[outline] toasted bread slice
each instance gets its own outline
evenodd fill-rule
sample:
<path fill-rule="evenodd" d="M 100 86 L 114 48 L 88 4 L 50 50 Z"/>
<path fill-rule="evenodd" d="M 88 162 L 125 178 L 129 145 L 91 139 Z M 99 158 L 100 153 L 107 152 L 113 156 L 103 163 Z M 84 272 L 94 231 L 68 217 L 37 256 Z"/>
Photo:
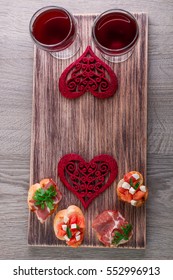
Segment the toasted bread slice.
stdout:
<path fill-rule="evenodd" d="M 62 195 L 54 181 L 51 179 L 47 178 L 40 181 L 40 183 L 33 184 L 29 189 L 28 194 L 28 198 L 27 200 L 29 209 L 36 214 L 37 217 L 40 222 L 43 223 L 47 220 L 47 218 L 55 212 L 62 197 Z M 50 186 L 52 185 L 55 187 L 57 195 L 53 198 L 53 209 L 50 210 L 47 206 L 46 203 L 44 209 L 40 209 L 42 208 L 38 205 L 36 205 L 36 202 L 34 198 L 36 191 L 37 191 L 41 188 L 47 190 L 45 189 L 49 188 L 49 184 Z"/>
<path fill-rule="evenodd" d="M 58 212 L 55 216 L 53 225 L 55 234 L 58 239 L 67 241 L 66 242 L 66 244 L 72 247 L 76 247 L 80 246 L 82 242 L 84 237 L 85 225 L 85 219 L 83 214 L 80 208 L 74 205 L 70 205 L 67 209 L 64 209 Z M 67 233 L 65 230 L 62 229 L 67 226 L 69 230 L 70 229 L 71 238 L 68 238 Z M 77 229 L 71 229 L 71 224 L 76 225 Z M 77 232 L 80 237 L 80 240 L 78 236 L 77 240 L 76 241 Z M 73 220 L 75 221 L 73 224 Z"/>
<path fill-rule="evenodd" d="M 143 186 L 143 178 L 142 174 L 136 171 L 132 171 L 124 175 L 124 178 L 119 181 L 117 186 L 116 189 L 117 195 L 119 200 L 129 203 L 134 206 L 137 207 L 139 207 L 143 205 L 147 199 L 148 197 L 148 188 L 145 186 Z M 139 178 L 135 181 L 138 183 L 138 187 L 136 191 L 132 192 L 129 192 L 130 189 L 128 189 L 128 184 L 130 176 L 133 176 L 133 174 L 137 174 Z M 123 183 L 127 183 L 127 189 L 125 188 L 123 188 Z"/>

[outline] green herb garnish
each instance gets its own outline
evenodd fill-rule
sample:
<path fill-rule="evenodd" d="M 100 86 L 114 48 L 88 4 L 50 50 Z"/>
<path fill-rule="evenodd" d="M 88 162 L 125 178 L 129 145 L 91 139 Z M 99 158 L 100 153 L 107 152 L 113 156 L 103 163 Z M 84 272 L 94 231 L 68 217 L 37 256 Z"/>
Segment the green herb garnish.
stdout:
<path fill-rule="evenodd" d="M 69 227 L 67 225 L 67 229 L 66 230 L 68 238 L 71 238 L 72 237 L 72 233 Z"/>
<path fill-rule="evenodd" d="M 124 239 L 124 240 L 128 240 L 129 236 L 129 234 L 132 230 L 132 225 L 130 224 L 128 224 L 123 227 L 121 227 L 122 233 L 118 232 L 115 232 L 115 234 L 112 241 L 113 242 L 111 243 L 116 245 L 120 243 L 120 241 Z"/>
<path fill-rule="evenodd" d="M 79 231 L 80 230 L 80 226 L 78 225 L 76 225 L 76 227 Z"/>
<path fill-rule="evenodd" d="M 116 244 L 116 245 L 123 239 L 123 235 L 119 232 L 115 232 L 115 234 L 112 241 L 112 244 Z"/>
<path fill-rule="evenodd" d="M 51 210 L 55 209 L 54 208 L 53 203 L 53 199 L 57 194 L 55 187 L 52 185 L 46 190 L 43 188 L 39 188 L 35 193 L 33 199 L 35 200 L 35 204 L 36 206 L 40 206 L 43 211 L 45 207 L 45 205 Z"/>
<path fill-rule="evenodd" d="M 128 240 L 129 234 L 132 230 L 132 225 L 131 224 L 127 224 L 125 227 L 121 227 L 122 230 L 124 235 L 124 239 L 127 240 Z"/>
<path fill-rule="evenodd" d="M 129 182 L 132 188 L 133 187 L 136 191 L 140 185 L 140 182 L 136 183 L 136 185 L 133 184 L 133 180 L 134 179 L 130 178 Z"/>
<path fill-rule="evenodd" d="M 140 182 L 139 182 L 133 187 L 136 191 L 140 185 Z"/>
<path fill-rule="evenodd" d="M 129 180 L 131 186 L 133 187 L 133 180 L 134 179 L 130 178 L 130 182 Z"/>

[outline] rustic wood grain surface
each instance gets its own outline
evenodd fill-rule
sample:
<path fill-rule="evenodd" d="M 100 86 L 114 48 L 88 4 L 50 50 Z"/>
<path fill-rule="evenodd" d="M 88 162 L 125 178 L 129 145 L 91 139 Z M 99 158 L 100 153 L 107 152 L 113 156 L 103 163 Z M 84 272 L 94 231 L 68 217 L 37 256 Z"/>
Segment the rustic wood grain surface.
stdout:
<path fill-rule="evenodd" d="M 101 248 L 80 248 L 76 250 L 69 248 L 44 248 L 27 246 L 27 225 L 28 212 L 26 200 L 29 181 L 30 159 L 31 125 L 32 91 L 33 46 L 28 33 L 28 25 L 30 17 L 38 8 L 51 4 L 45 0 L 27 1 L 8 1 L 0 0 L 1 7 L 0 16 L 0 105 L 0 209 L 0 259 L 7 259 L 82 259 L 173 259 L 172 229 L 173 225 L 173 190 L 172 186 L 173 176 L 173 134 L 172 130 L 173 120 L 173 54 L 172 50 L 173 40 L 172 36 L 173 24 L 173 0 L 143 1 L 111 0 L 105 1 L 101 0 L 95 1 L 79 1 L 59 0 L 58 5 L 65 7 L 75 13 L 99 13 L 113 7 L 126 9 L 132 12 L 147 12 L 149 17 L 149 65 L 148 88 L 148 117 L 147 182 L 150 187 L 150 195 L 147 205 L 147 250 L 128 250 L 124 249 L 112 250 Z M 57 5 L 57 1 L 51 0 L 52 4 Z"/>
<path fill-rule="evenodd" d="M 133 237 L 129 242 L 121 247 L 134 248 L 144 248 L 146 244 L 146 209 L 145 205 L 137 209 L 127 204 L 118 202 L 116 196 L 115 187 L 119 180 L 123 179 L 123 174 L 132 170 L 137 170 L 144 175 L 144 182 L 146 182 L 147 116 L 147 94 L 148 38 L 148 21 L 147 14 L 135 14 L 138 21 L 140 37 L 134 52 L 128 60 L 120 64 L 110 63 L 106 61 L 117 75 L 118 83 L 118 89 L 116 93 L 112 98 L 101 100 L 94 97 L 89 92 L 81 97 L 74 100 L 67 99 L 60 94 L 58 86 L 59 77 L 66 68 L 70 64 L 82 55 L 88 45 L 92 45 L 92 50 L 102 59 L 100 52 L 96 50 L 91 40 L 91 31 L 92 25 L 96 16 L 92 15 L 82 15 L 76 16 L 78 21 L 78 31 L 80 35 L 82 43 L 80 50 L 75 56 L 67 60 L 61 60 L 54 59 L 49 53 L 35 47 L 34 62 L 34 70 L 33 111 L 31 141 L 31 184 L 38 182 L 43 178 L 51 177 L 57 182 L 63 194 L 62 202 L 59 205 L 58 210 L 64 209 L 73 204 L 79 206 L 84 212 L 86 223 L 86 231 L 84 241 L 82 246 L 91 246 L 104 247 L 98 240 L 92 228 L 92 222 L 96 216 L 105 210 L 110 209 L 119 209 L 128 222 L 133 225 Z M 76 153 L 81 155 L 86 161 L 90 161 L 94 157 L 101 154 L 108 154 L 112 156 L 117 160 L 118 166 L 118 175 L 115 182 L 89 205 L 88 209 L 84 210 L 82 205 L 75 195 L 71 192 L 62 184 L 57 175 L 57 164 L 62 156 L 71 153 Z M 53 231 L 53 216 L 44 224 L 41 226 L 34 213 L 30 213 L 29 218 L 28 241 L 30 245 L 56 245 L 60 246 L 65 245 L 64 242 L 57 240 Z"/>

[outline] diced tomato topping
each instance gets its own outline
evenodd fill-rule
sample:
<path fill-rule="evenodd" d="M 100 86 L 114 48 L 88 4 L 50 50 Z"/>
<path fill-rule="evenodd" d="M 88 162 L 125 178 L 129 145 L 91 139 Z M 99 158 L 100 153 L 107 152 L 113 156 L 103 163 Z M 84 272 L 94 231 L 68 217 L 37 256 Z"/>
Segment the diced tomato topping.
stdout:
<path fill-rule="evenodd" d="M 58 231 L 59 230 L 62 229 L 62 225 L 65 223 L 59 223 L 57 226 Z"/>
<path fill-rule="evenodd" d="M 139 178 L 137 181 L 132 175 L 134 174 L 130 172 L 128 174 L 127 172 L 124 176 L 124 181 L 129 183 L 129 185 L 131 181 L 132 181 L 134 185 L 138 182 L 139 182 Z"/>
<path fill-rule="evenodd" d="M 80 240 L 78 241 L 77 242 L 75 236 L 70 239 L 71 240 L 66 243 L 69 245 L 74 245 L 82 240 L 83 240 L 83 233 L 81 232 L 80 236 Z"/>
<path fill-rule="evenodd" d="M 128 174 L 127 172 L 124 176 L 124 181 L 129 183 L 130 181 L 130 179 L 132 175 L 130 172 Z"/>
<path fill-rule="evenodd" d="M 58 231 L 58 235 L 61 237 L 65 236 L 66 235 L 66 231 L 65 231 L 61 229 Z"/>
<path fill-rule="evenodd" d="M 64 223 L 60 223 L 60 225 L 59 223 L 57 227 L 58 231 L 58 235 L 61 237 L 64 237 L 62 236 L 66 235 L 66 230 L 65 232 L 62 228 L 62 225 L 64 225 Z"/>
<path fill-rule="evenodd" d="M 77 223 L 81 230 L 82 229 L 86 226 L 85 225 L 84 217 L 80 216 L 78 216 L 78 222 Z"/>
<path fill-rule="evenodd" d="M 81 240 L 82 240 L 83 233 L 83 229 L 85 225 L 84 222 L 84 218 L 82 216 L 74 214 L 73 214 L 69 217 L 69 221 L 66 224 L 69 228 L 71 232 L 72 236 L 68 242 L 67 243 L 66 241 L 67 245 L 72 246 L 74 245 Z M 62 225 L 64 225 L 64 223 L 60 223 L 58 226 L 58 234 L 60 237 L 64 237 L 62 236 L 67 235 L 67 232 L 62 229 Z M 76 239 L 76 233 L 79 232 L 80 230 L 80 239 L 78 242 Z M 76 224 L 77 226 L 77 228 L 71 228 L 71 224 Z"/>
<path fill-rule="evenodd" d="M 73 237 L 70 239 L 71 240 L 66 243 L 69 245 L 73 245 L 77 242 L 75 237 Z"/>
<path fill-rule="evenodd" d="M 121 196 L 120 196 L 123 201 L 125 201 L 130 202 L 132 199 L 132 194 L 130 194 L 128 190 L 125 190 L 124 195 L 122 192 Z"/>
<path fill-rule="evenodd" d="M 145 195 L 145 193 L 139 190 L 140 191 L 137 191 L 133 196 L 134 201 L 135 200 L 139 200 L 143 198 Z"/>
<path fill-rule="evenodd" d="M 70 226 L 72 224 L 78 224 L 76 225 L 80 228 L 84 228 L 85 224 L 84 222 L 84 218 L 81 216 L 73 214 L 73 216 L 72 214 L 69 218 L 69 222 Z"/>
<path fill-rule="evenodd" d="M 69 224 L 74 224 L 75 223 L 76 225 L 77 221 L 77 217 L 78 218 L 76 214 L 74 214 L 70 216 L 69 219 Z"/>
<path fill-rule="evenodd" d="M 80 229 L 71 229 L 70 227 L 71 233 L 72 231 L 72 236 L 76 234 L 79 230 Z"/>
<path fill-rule="evenodd" d="M 125 193 L 127 190 L 121 187 L 118 187 L 118 191 L 123 194 L 125 194 Z"/>

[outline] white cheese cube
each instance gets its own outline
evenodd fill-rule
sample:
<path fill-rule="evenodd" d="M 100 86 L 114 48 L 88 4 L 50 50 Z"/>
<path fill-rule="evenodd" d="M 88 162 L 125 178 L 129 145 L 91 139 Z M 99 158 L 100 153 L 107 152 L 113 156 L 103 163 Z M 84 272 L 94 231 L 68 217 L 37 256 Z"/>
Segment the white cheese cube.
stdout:
<path fill-rule="evenodd" d="M 129 194 L 130 193 L 133 195 L 136 191 L 132 186 L 129 190 Z"/>
<path fill-rule="evenodd" d="M 80 239 L 80 235 L 78 235 L 75 237 L 76 241 L 79 241 Z"/>
<path fill-rule="evenodd" d="M 136 200 L 131 200 L 131 204 L 132 206 L 136 206 L 137 202 Z"/>
<path fill-rule="evenodd" d="M 62 228 L 65 232 L 67 229 L 67 225 L 62 225 Z"/>
<path fill-rule="evenodd" d="M 139 174 L 135 173 L 136 174 L 132 174 L 132 177 L 136 179 L 137 181 L 140 177 Z"/>
<path fill-rule="evenodd" d="M 122 184 L 122 188 L 126 189 L 130 189 L 130 187 L 131 187 L 129 183 L 125 182 Z"/>
<path fill-rule="evenodd" d="M 64 223 L 66 224 L 69 220 L 70 219 L 66 216 L 64 216 Z"/>
<path fill-rule="evenodd" d="M 80 235 L 80 231 L 77 231 L 75 236 L 76 236 Z"/>
<path fill-rule="evenodd" d="M 66 234 L 64 237 L 64 238 L 66 241 L 70 241 L 70 240 Z"/>
<path fill-rule="evenodd" d="M 142 192 L 146 192 L 146 186 L 142 185 L 141 184 L 140 189 Z"/>
<path fill-rule="evenodd" d="M 73 223 L 75 224 L 71 224 L 71 229 L 76 229 L 77 228 L 77 224 Z"/>

